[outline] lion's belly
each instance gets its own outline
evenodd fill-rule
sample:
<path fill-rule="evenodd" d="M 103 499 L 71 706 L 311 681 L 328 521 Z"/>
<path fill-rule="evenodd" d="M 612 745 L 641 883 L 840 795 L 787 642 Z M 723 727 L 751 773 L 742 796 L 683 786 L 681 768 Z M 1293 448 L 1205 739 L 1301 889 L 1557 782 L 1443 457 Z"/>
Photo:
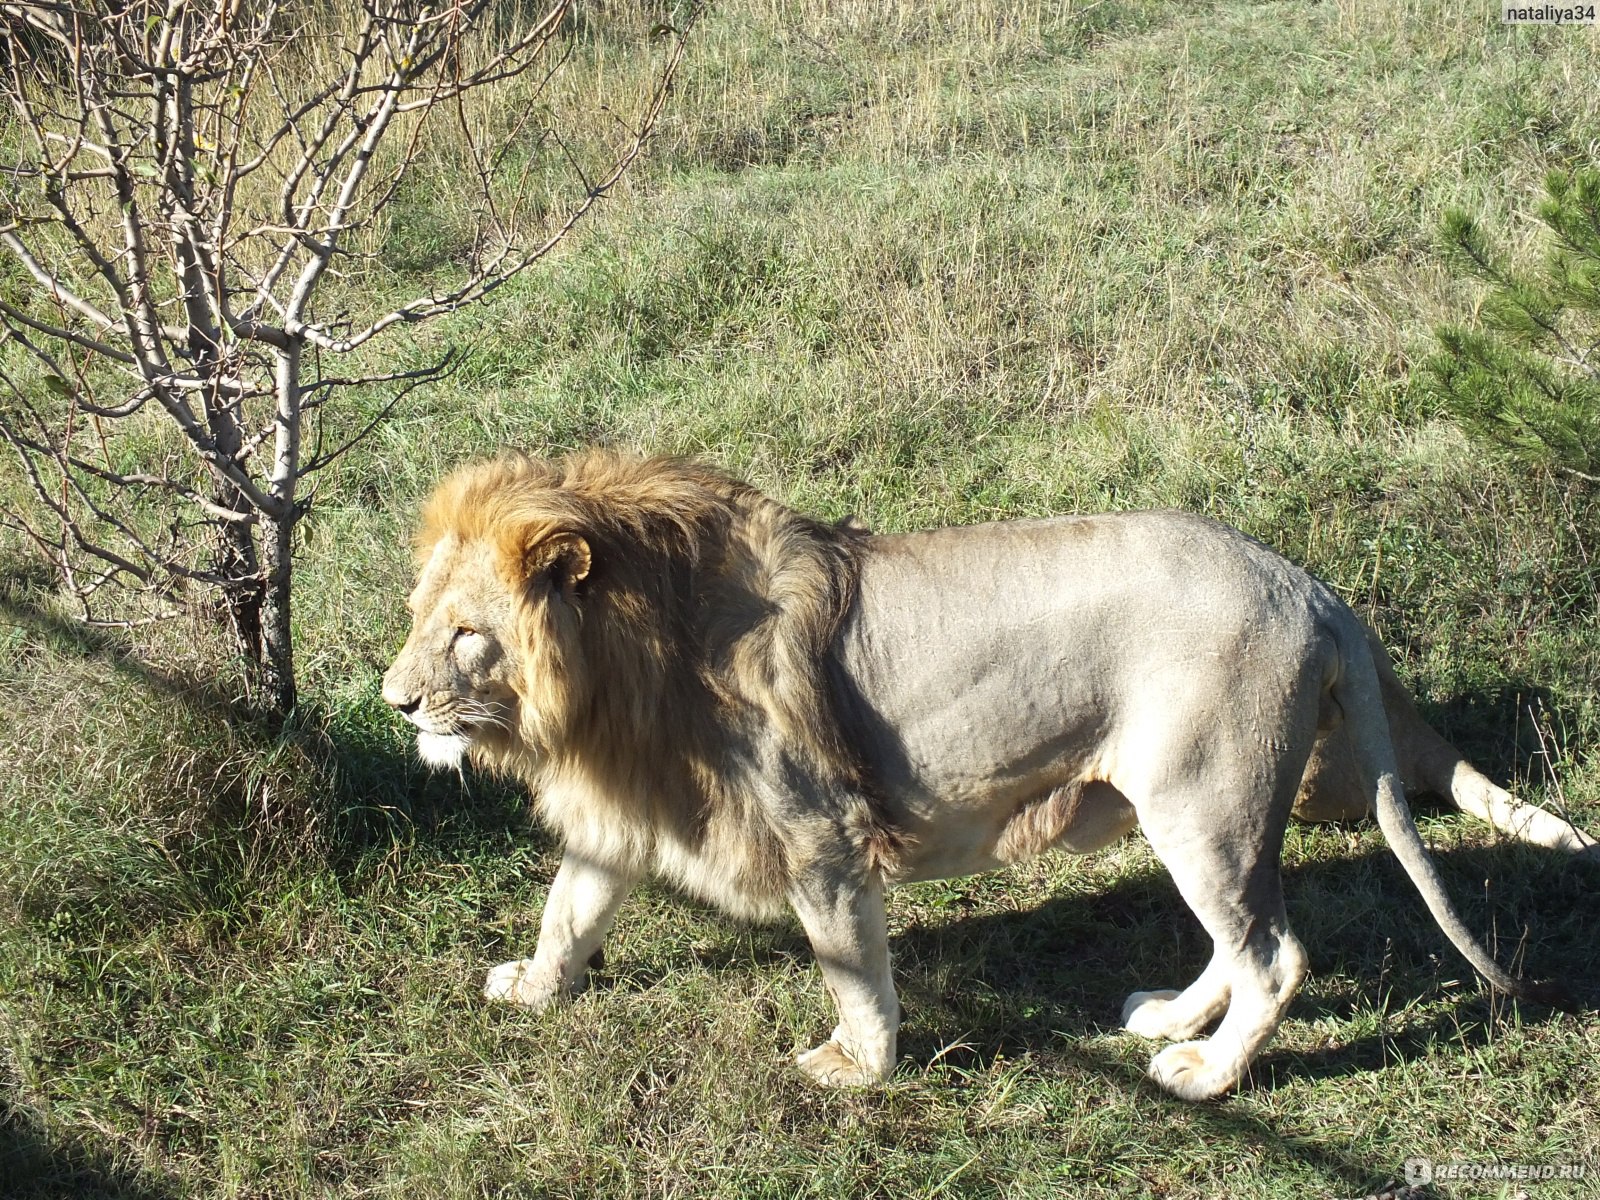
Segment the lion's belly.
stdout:
<path fill-rule="evenodd" d="M 973 874 L 1032 858 L 1053 849 L 1075 854 L 1092 853 L 1115 843 L 1138 823 L 1134 809 L 1118 790 L 1103 781 L 1064 786 L 1014 805 L 933 806 L 927 818 L 910 825 L 912 853 L 906 862 L 906 882 Z"/>

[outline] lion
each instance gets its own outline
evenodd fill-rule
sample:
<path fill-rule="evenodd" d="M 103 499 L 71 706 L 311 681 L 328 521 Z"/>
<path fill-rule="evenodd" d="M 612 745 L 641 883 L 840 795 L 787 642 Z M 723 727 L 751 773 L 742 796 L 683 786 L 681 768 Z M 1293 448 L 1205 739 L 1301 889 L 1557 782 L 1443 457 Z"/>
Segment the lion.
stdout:
<path fill-rule="evenodd" d="M 1149 1077 L 1175 1096 L 1200 1101 L 1233 1089 L 1276 1028 L 1307 970 L 1306 954 L 1286 922 L 1280 852 L 1290 812 L 1370 812 L 1448 939 L 1496 989 L 1547 1001 L 1555 991 L 1510 976 L 1473 937 L 1453 908 L 1403 800 L 1405 777 L 1527 837 L 1591 854 L 1595 843 L 1551 814 L 1515 804 L 1422 722 L 1374 637 L 1332 590 L 1255 540 L 1208 518 L 1176 512 L 1054 517 L 886 536 L 809 519 L 712 466 L 595 450 L 551 462 L 513 454 L 467 466 L 441 482 L 422 512 L 410 634 L 383 682 L 383 698 L 415 725 L 419 756 L 436 767 L 480 766 L 525 780 L 542 819 L 565 843 L 532 957 L 493 967 L 483 994 L 536 1010 L 579 991 L 625 896 L 649 872 L 745 918 L 769 919 L 793 910 L 813 947 L 838 1016 L 831 1036 L 796 1059 L 800 1070 L 826 1086 L 870 1086 L 892 1074 L 900 1015 L 885 929 L 885 890 L 899 883 L 968 874 L 1057 850 L 1090 854 L 1140 826 L 1214 944 L 1210 963 L 1187 988 L 1134 991 L 1120 1014 L 1127 1031 L 1172 1043 L 1153 1055 Z"/>

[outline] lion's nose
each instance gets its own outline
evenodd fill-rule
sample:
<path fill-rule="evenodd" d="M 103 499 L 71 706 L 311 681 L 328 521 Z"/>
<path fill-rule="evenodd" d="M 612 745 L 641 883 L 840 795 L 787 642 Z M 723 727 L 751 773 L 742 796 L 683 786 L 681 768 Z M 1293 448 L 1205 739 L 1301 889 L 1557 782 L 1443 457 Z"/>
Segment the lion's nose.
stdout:
<path fill-rule="evenodd" d="M 414 694 L 386 678 L 382 691 L 384 701 L 403 715 L 412 715 L 421 705 L 421 694 Z"/>

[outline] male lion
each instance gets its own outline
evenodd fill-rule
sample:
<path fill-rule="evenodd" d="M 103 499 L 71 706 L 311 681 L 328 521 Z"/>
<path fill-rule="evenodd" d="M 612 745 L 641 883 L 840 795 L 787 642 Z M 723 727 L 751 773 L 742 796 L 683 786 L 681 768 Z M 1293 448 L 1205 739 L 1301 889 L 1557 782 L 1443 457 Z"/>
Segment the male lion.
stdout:
<path fill-rule="evenodd" d="M 1211 963 L 1187 990 L 1134 992 L 1122 1012 L 1129 1031 L 1175 1041 L 1152 1059 L 1150 1076 L 1178 1097 L 1203 1100 L 1232 1088 L 1277 1026 L 1307 964 L 1285 918 L 1279 863 L 1283 832 L 1316 749 L 1316 778 L 1357 789 L 1448 938 L 1493 985 L 1518 996 L 1534 991 L 1499 968 L 1454 912 L 1402 799 L 1402 772 L 1576 849 L 1592 844 L 1548 814 L 1519 809 L 1422 723 L 1361 622 L 1328 588 L 1252 539 L 1208 519 L 1173 512 L 1029 520 L 890 537 L 814 522 L 705 465 L 595 451 L 551 464 L 516 455 L 467 467 L 442 482 L 423 512 L 412 631 L 383 684 L 384 698 L 417 725 L 420 755 L 436 766 L 473 762 L 523 777 L 566 850 L 546 900 L 535 957 L 492 969 L 485 995 L 538 1008 L 578 989 L 623 898 L 648 870 L 734 912 L 763 918 L 794 909 L 816 952 L 840 1019 L 829 1040 L 798 1058 L 806 1073 L 832 1086 L 879 1082 L 893 1070 L 899 1014 L 886 939 L 883 891 L 893 883 L 971 873 L 1060 848 L 1082 854 L 1108 845 L 1139 824 L 1215 944 Z"/>

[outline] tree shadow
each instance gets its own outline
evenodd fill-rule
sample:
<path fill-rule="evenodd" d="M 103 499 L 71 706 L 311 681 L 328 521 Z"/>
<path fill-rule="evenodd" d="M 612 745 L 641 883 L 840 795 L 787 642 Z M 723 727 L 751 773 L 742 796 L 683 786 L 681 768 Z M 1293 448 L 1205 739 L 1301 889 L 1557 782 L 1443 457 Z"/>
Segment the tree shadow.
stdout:
<path fill-rule="evenodd" d="M 58 583 L 50 569 L 35 560 L 17 561 L 0 561 L 0 625 L 20 630 L 28 640 L 23 652 L 48 649 L 70 657 L 104 662 L 152 692 L 185 704 L 194 702 L 229 718 L 242 719 L 249 717 L 248 709 L 208 680 L 181 677 L 147 664 L 129 647 L 119 631 L 88 625 L 52 610 L 48 603 Z"/>
<path fill-rule="evenodd" d="M 26 1113 L 0 1098 L 0 1189 L 9 1200 L 168 1200 L 181 1194 L 171 1182 L 152 1179 L 149 1173 L 136 1171 L 86 1147 L 50 1138 Z"/>
<path fill-rule="evenodd" d="M 13 945 L 67 943 L 74 963 L 94 959 L 98 947 L 140 942 L 168 927 L 206 928 L 206 936 L 228 945 L 297 874 L 331 872 L 341 885 L 356 891 L 381 875 L 385 857 L 406 847 L 426 847 L 441 858 L 468 859 L 534 838 L 521 789 L 474 778 L 469 785 L 425 770 L 399 738 L 377 736 L 383 724 L 306 707 L 284 726 L 263 720 L 226 680 L 158 666 L 133 651 L 125 635 L 86 626 L 56 611 L 45 601 L 50 582 L 0 567 L 0 687 L 33 671 L 75 671 L 78 659 L 101 684 L 126 680 L 130 688 L 119 698 L 93 692 L 101 706 L 94 719 L 117 726 L 130 747 L 117 770 L 148 775 L 136 803 L 157 806 L 156 814 L 107 812 L 107 822 L 135 828 L 132 862 L 150 862 L 152 879 L 112 861 L 42 862 L 0 875 L 0 921 L 19 920 Z M 0 1071 L 0 1196 L 7 1200 L 86 1198 L 163 1200 L 188 1189 L 122 1162 L 110 1137 L 87 1127 L 59 1131 L 41 1127 Z M 107 1021 L 127 1021 L 148 998 L 132 984 Z M 6 878 L 38 881 L 9 892 Z M 55 974 L 39 978 L 42 986 L 61 985 Z M 26 982 L 18 1004 L 32 1008 Z"/>
<path fill-rule="evenodd" d="M 194 734 L 184 778 L 204 781 L 185 798 L 200 809 L 181 844 L 169 848 L 197 880 L 211 878 L 226 893 L 224 874 L 250 860 L 314 861 L 347 881 L 367 856 L 400 843 L 431 842 L 462 853 L 544 837 L 529 822 L 525 789 L 514 783 L 481 776 L 454 777 L 424 767 L 405 741 L 389 735 L 384 722 L 332 711 L 309 697 L 285 723 L 264 715 L 223 673 L 204 675 L 158 667 L 137 654 L 119 631 L 94 628 L 53 611 L 44 600 L 54 582 L 49 577 L 12 569 L 0 573 L 0 624 L 22 629 L 30 647 L 106 666 L 173 710 L 173 727 Z M 202 861 L 209 850 L 223 853 L 217 862 Z"/>

